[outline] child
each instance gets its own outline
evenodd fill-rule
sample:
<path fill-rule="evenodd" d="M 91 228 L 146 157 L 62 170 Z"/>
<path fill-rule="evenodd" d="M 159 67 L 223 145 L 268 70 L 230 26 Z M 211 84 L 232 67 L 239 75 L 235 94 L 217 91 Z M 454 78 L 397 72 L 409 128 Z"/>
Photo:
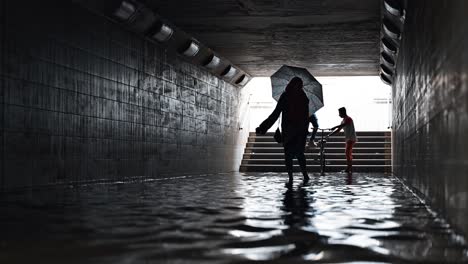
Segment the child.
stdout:
<path fill-rule="evenodd" d="M 333 132 L 327 136 L 327 138 L 337 133 L 342 129 L 344 130 L 345 140 L 346 144 L 345 147 L 345 151 L 347 163 L 347 168 L 344 172 L 352 173 L 352 163 L 353 155 L 352 157 L 353 145 L 357 142 L 357 138 L 354 125 L 353 119 L 347 115 L 345 107 L 343 107 L 338 109 L 340 118 L 343 118 L 341 124 L 332 128 Z"/>

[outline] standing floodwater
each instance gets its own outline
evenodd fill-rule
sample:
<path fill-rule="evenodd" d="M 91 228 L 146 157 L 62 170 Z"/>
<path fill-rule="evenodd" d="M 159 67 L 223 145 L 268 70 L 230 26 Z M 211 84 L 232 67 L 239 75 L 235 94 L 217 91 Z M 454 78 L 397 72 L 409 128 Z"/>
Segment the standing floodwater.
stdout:
<path fill-rule="evenodd" d="M 372 262 L 411 262 L 454 263 L 468 261 L 467 249 L 462 239 L 454 234 L 443 220 L 437 218 L 395 178 L 377 174 L 357 174 L 350 178 L 343 174 L 316 176 L 304 187 L 298 179 L 291 188 L 285 188 L 286 175 L 277 173 L 247 174 L 225 174 L 182 177 L 138 183 L 91 185 L 74 188 L 57 188 L 0 197 L 0 263 L 242 263 L 253 261 L 282 263 L 367 261 Z"/>

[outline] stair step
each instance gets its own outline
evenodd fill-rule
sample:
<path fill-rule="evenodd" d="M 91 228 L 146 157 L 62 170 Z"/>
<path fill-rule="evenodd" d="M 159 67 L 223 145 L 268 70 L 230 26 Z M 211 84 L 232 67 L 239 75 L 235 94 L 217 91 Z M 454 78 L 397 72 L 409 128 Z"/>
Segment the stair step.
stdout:
<path fill-rule="evenodd" d="M 243 159 L 284 159 L 284 153 L 253 153 L 249 154 L 247 153 L 243 155 Z M 391 153 L 353 153 L 353 156 L 355 160 L 360 159 L 391 159 Z M 337 153 L 327 153 L 327 158 L 334 159 L 339 158 L 343 158 L 344 156 L 343 150 L 343 152 Z M 320 157 L 318 152 L 314 153 L 305 153 L 306 158 L 309 159 L 316 158 Z"/>
<path fill-rule="evenodd" d="M 358 138 L 361 136 L 391 136 L 391 132 L 389 131 L 357 131 L 356 134 Z M 274 134 L 274 132 L 267 132 L 266 134 L 262 135 L 256 135 L 256 133 L 255 132 L 251 132 L 250 131 L 249 136 L 273 136 Z M 342 131 L 336 134 L 334 135 L 336 136 L 343 136 L 344 134 Z M 321 132 L 318 132 L 316 137 L 320 137 L 322 133 Z M 330 133 L 326 132 L 325 135 L 327 135 Z"/>
<path fill-rule="evenodd" d="M 389 136 L 363 136 L 358 138 L 359 142 L 391 142 L 391 137 Z M 252 136 L 247 140 L 250 142 L 269 142 L 273 143 L 275 142 L 273 137 L 271 136 Z M 328 139 L 328 142 L 340 142 L 344 143 L 345 141 L 344 137 L 342 136 L 333 136 Z M 320 137 L 316 137 L 316 141 L 320 139 Z M 310 135 L 309 134 L 308 139 L 310 139 Z"/>
<path fill-rule="evenodd" d="M 358 172 L 390 172 L 392 167 L 391 164 L 392 151 L 391 144 L 391 131 L 357 131 L 358 141 L 354 146 L 353 151 L 353 171 Z M 264 172 L 285 172 L 284 157 L 284 150 L 282 145 L 275 142 L 273 138 L 273 131 L 263 135 L 257 135 L 253 132 L 251 132 L 247 142 L 242 162 L 240 167 L 240 171 Z M 344 154 L 345 148 L 343 131 L 328 139 L 325 150 L 327 159 L 326 172 L 337 172 L 346 169 L 346 162 Z M 320 172 L 319 156 L 320 147 L 316 147 L 306 150 L 305 154 L 307 161 L 307 167 L 310 172 Z M 294 160 L 294 171 L 300 171 L 296 158 Z M 321 139 L 321 133 L 317 133 L 317 140 Z"/>
<path fill-rule="evenodd" d="M 389 142 L 356 142 L 353 148 L 366 147 L 391 147 L 391 143 Z M 274 142 L 250 142 L 246 143 L 247 147 L 282 147 L 282 144 Z M 328 150 L 328 148 L 339 147 L 344 147 L 344 142 L 327 142 L 325 146 Z"/>
<path fill-rule="evenodd" d="M 249 164 L 276 165 L 284 165 L 284 159 L 243 159 L 242 162 L 243 165 Z M 390 165 L 391 161 L 390 159 L 353 159 L 353 165 Z M 346 166 L 346 159 L 326 159 L 327 165 L 341 165 Z M 310 165 L 319 164 L 319 160 L 311 159 L 306 159 L 307 164 Z M 294 164 L 298 164 L 296 159 L 293 159 Z"/>
<path fill-rule="evenodd" d="M 286 169 L 284 165 L 279 165 L 263 164 L 261 165 L 255 164 L 240 165 L 240 171 L 243 172 L 286 172 Z M 391 165 L 353 165 L 353 172 L 391 172 Z M 326 165 L 326 172 L 338 172 L 346 169 L 346 165 Z M 320 165 L 308 165 L 307 168 L 309 172 L 320 172 Z M 299 172 L 301 168 L 297 165 L 293 165 L 293 169 L 295 172 Z"/>
<path fill-rule="evenodd" d="M 284 151 L 283 147 L 246 147 L 245 152 L 245 154 L 256 153 L 283 153 Z M 378 153 L 380 154 L 391 153 L 391 148 L 389 147 L 384 148 L 372 147 L 355 147 L 357 148 L 353 148 L 353 153 Z M 329 148 L 327 147 L 325 151 L 327 153 L 343 153 L 345 150 L 344 146 L 337 148 Z M 306 150 L 306 153 L 319 153 L 319 148 L 315 148 L 310 150 Z"/>

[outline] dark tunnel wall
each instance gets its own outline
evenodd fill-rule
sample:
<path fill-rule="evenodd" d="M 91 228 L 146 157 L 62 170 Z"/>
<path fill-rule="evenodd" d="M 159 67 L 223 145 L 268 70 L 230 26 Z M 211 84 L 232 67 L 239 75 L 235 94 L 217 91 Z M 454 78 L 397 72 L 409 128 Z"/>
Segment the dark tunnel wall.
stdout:
<path fill-rule="evenodd" d="M 2 189 L 77 181 L 114 180 L 137 176 L 158 177 L 169 172 L 176 174 L 236 171 L 244 145 L 239 144 L 238 114 L 240 110 L 241 90 L 217 78 L 202 68 L 185 62 L 178 56 L 123 29 L 119 26 L 68 1 L 2 1 L 2 42 L 1 95 L 2 127 L 1 131 L 2 157 Z"/>
<path fill-rule="evenodd" d="M 407 14 L 393 88 L 394 104 L 394 172 L 420 191 L 430 201 L 448 215 L 453 224 L 468 234 L 468 152 L 468 22 L 466 18 L 468 7 L 468 1 L 460 0 L 443 1 L 435 0 L 419 0 L 417 1 L 408 1 Z"/>

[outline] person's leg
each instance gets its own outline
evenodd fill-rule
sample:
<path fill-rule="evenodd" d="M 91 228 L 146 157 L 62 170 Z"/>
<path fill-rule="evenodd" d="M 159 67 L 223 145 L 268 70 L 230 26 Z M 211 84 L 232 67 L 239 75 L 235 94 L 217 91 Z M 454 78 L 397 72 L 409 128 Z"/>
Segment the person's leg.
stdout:
<path fill-rule="evenodd" d="M 305 181 L 309 180 L 309 177 L 307 171 L 306 164 L 306 160 L 305 156 L 303 152 L 301 152 L 296 155 L 296 156 L 301 169 L 301 171 L 303 175 Z"/>
<path fill-rule="evenodd" d="M 294 155 L 290 149 L 285 147 L 284 150 L 285 160 L 285 164 L 287 172 L 289 177 L 289 181 L 292 182 L 293 178 L 293 159 Z"/>
<path fill-rule="evenodd" d="M 347 140 L 346 143 L 346 149 L 345 151 L 347 163 L 347 167 L 346 172 L 352 172 L 352 162 L 353 158 L 352 154 L 353 146 L 355 142 L 351 140 Z"/>
<path fill-rule="evenodd" d="M 318 131 L 318 127 L 314 127 L 312 133 L 312 137 L 311 135 L 310 141 L 314 141 L 317 133 Z"/>
<path fill-rule="evenodd" d="M 309 178 L 307 171 L 306 164 L 306 159 L 304 154 L 306 141 L 307 139 L 307 135 L 305 132 L 304 134 L 300 134 L 297 138 L 295 150 L 295 155 L 297 159 L 302 173 L 304 178 L 304 180 L 308 180 Z"/>

